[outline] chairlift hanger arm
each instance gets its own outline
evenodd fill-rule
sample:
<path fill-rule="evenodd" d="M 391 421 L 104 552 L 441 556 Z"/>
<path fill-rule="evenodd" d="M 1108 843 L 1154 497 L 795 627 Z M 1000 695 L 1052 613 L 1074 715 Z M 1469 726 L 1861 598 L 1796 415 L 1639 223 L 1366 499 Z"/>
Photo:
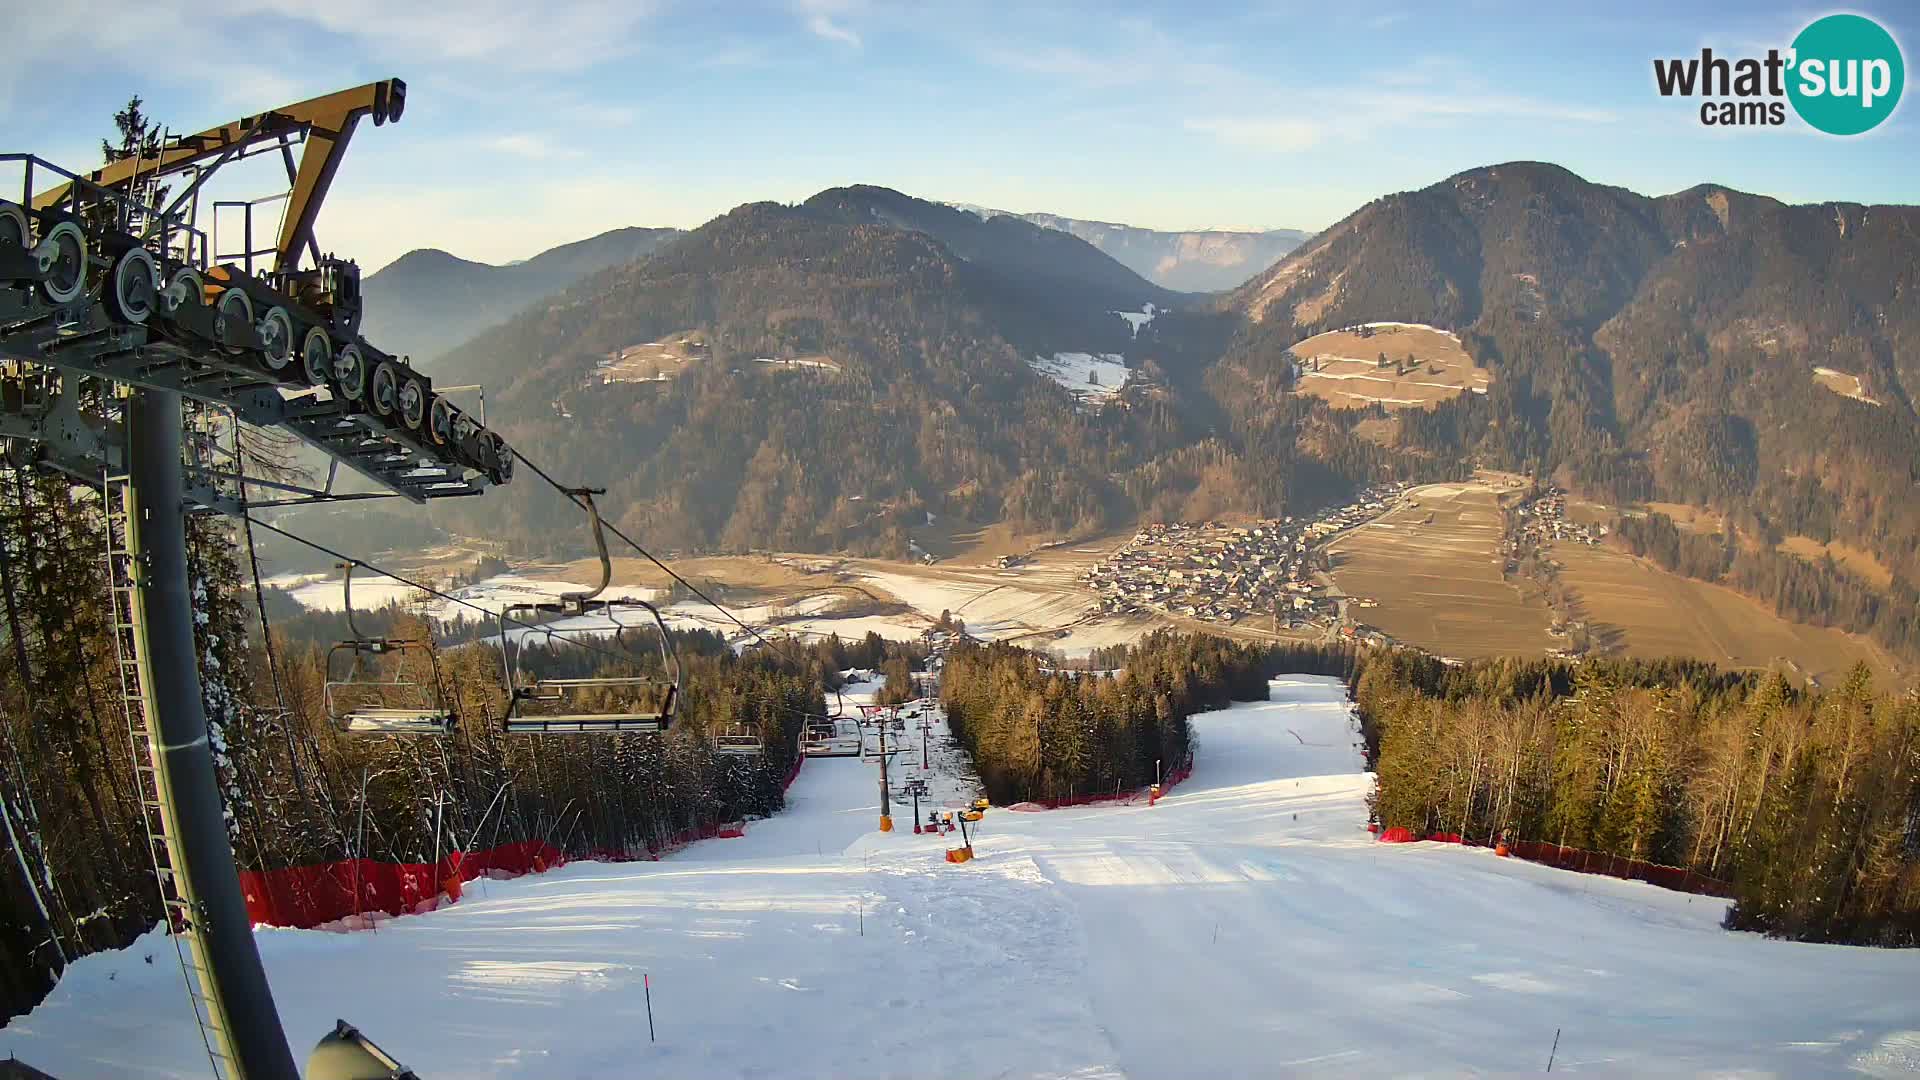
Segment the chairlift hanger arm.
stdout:
<path fill-rule="evenodd" d="M 83 175 L 85 180 L 107 189 L 128 189 L 137 178 L 157 178 L 186 170 L 211 159 L 238 153 L 258 143 L 294 136 L 305 137 L 301 160 L 294 176 L 276 254 L 276 272 L 294 270 L 303 249 L 311 244 L 314 223 L 358 120 L 371 115 L 376 125 L 399 120 L 404 110 L 406 87 L 403 80 L 391 78 L 245 117 L 197 134 L 175 138 L 152 155 L 141 152 Z M 52 188 L 34 198 L 35 209 L 56 207 L 70 195 L 71 183 Z"/>
<path fill-rule="evenodd" d="M 592 534 L 600 566 L 601 576 L 597 586 L 583 593 L 569 593 L 562 596 L 563 602 L 582 608 L 605 590 L 611 582 L 612 570 L 602 517 L 594 499 L 595 494 L 605 494 L 605 488 L 580 487 L 563 491 L 569 498 L 586 510 L 590 518 Z"/>

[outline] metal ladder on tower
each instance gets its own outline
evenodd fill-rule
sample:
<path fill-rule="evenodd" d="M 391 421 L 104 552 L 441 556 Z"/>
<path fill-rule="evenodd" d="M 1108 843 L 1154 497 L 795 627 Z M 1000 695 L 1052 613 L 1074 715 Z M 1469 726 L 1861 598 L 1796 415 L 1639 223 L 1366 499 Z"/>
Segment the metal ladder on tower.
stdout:
<path fill-rule="evenodd" d="M 165 803 L 162 796 L 156 735 L 149 724 L 138 623 L 137 584 L 141 569 L 139 554 L 131 549 L 126 504 L 128 477 L 103 472 L 103 498 L 106 527 L 106 553 L 114 644 L 121 691 L 121 701 L 127 722 L 136 784 L 152 867 L 189 1000 L 215 1080 L 227 1080 L 238 1075 L 229 1053 L 222 1018 L 206 991 L 207 965 L 193 898 L 186 894 L 185 878 L 174 871 L 177 863 L 170 837 Z"/>

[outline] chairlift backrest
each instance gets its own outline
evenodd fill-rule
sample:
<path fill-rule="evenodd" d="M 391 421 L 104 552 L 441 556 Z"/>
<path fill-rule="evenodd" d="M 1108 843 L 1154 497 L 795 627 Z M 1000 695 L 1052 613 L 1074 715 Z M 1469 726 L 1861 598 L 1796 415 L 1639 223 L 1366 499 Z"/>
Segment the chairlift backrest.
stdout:
<path fill-rule="evenodd" d="M 754 756 L 763 753 L 765 748 L 763 739 L 756 733 L 750 733 L 745 730 L 745 725 L 733 725 L 727 732 L 716 735 L 714 739 L 714 749 L 718 754 L 734 756 Z"/>
<path fill-rule="evenodd" d="M 588 512 L 601 570 L 600 583 L 588 591 L 564 594 L 556 601 L 509 605 L 500 612 L 500 645 L 508 704 L 502 728 L 508 734 L 655 733 L 665 731 L 673 721 L 680 691 L 680 670 L 674 645 L 658 609 L 644 600 L 598 600 L 611 581 L 611 566 L 602 523 L 591 489 L 575 489 L 567 493 Z M 599 676 L 572 678 L 534 675 L 530 680 L 521 677 L 527 636 L 544 635 L 547 641 L 583 643 L 587 637 L 604 635 L 611 628 L 616 641 L 627 627 L 620 619 L 621 610 L 644 611 L 657 631 L 663 676 Z M 516 616 L 520 614 L 563 620 L 601 614 L 612 626 L 531 624 Z M 591 704 L 586 697 L 611 694 L 621 699 L 613 708 Z"/>
<path fill-rule="evenodd" d="M 360 735 L 445 735 L 455 725 L 455 714 L 445 699 L 437 656 L 428 641 L 365 635 L 355 622 L 351 596 L 352 563 L 343 563 L 343 606 L 350 637 L 333 645 L 328 652 L 323 700 L 330 723 L 342 733 Z M 424 683 L 407 675 L 405 659 L 410 653 L 426 656 L 430 680 Z M 343 652 L 350 658 L 344 677 L 335 678 L 336 658 Z"/>
<path fill-rule="evenodd" d="M 504 684 L 509 700 L 502 730 L 523 734 L 658 732 L 670 727 L 677 707 L 680 677 L 677 657 L 663 619 L 653 605 L 641 600 L 608 601 L 569 598 L 557 603 L 532 603 L 507 606 L 500 613 Z M 657 632 L 663 675 L 612 675 L 564 677 L 534 673 L 530 679 L 524 676 L 526 638 L 539 635 L 554 643 L 576 642 L 612 631 L 617 639 L 627 627 L 620 619 L 622 609 L 645 612 Z M 611 625 L 529 626 L 519 616 L 551 615 L 563 620 L 582 618 L 602 614 Z M 618 699 L 613 707 L 594 704 L 586 699 L 611 695 Z"/>

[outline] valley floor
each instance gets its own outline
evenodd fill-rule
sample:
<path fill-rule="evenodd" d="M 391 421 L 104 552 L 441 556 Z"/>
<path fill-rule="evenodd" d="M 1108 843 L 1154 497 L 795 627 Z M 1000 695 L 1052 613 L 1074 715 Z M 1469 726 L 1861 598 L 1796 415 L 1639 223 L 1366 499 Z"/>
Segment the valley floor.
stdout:
<path fill-rule="evenodd" d="M 1448 845 L 1375 845 L 1362 828 L 1371 777 L 1359 769 L 1351 716 L 1337 681 L 1305 676 L 1274 680 L 1271 700 L 1198 716 L 1195 773 L 1156 806 L 1122 805 L 1040 813 L 989 812 L 971 864 L 944 863 L 944 838 L 872 832 L 879 797 L 874 766 L 855 758 L 809 760 L 792 790 L 789 810 L 738 839 L 709 841 L 658 863 L 578 864 L 516 881 L 475 883 L 459 905 L 355 935 L 264 929 L 257 935 L 291 1040 L 303 1049 L 344 1015 L 425 1077 L 1094 1077 L 1452 1075 L 1540 1071 L 1559 1030 L 1555 1070 L 1600 1075 L 1895 1076 L 1920 1067 L 1920 954 L 1778 942 L 1718 929 L 1723 903 L 1634 883 L 1574 875 Z M 126 950 L 80 960 L 43 1006 L 0 1032 L 0 1049 L 63 1078 L 205 1076 L 170 945 L 152 934 Z M 658 1041 L 649 1042 L 642 975 L 651 976 Z M 945 794 L 959 794 L 947 754 Z"/>

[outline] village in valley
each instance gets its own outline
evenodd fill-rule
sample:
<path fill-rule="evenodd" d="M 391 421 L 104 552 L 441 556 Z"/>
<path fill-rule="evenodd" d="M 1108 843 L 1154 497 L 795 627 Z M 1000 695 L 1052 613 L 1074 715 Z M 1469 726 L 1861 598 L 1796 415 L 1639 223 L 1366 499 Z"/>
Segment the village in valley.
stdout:
<path fill-rule="evenodd" d="M 1517 518 L 1503 542 L 1503 553 L 1510 558 L 1517 559 L 1530 552 L 1557 540 L 1597 547 L 1610 530 L 1604 525 L 1581 523 L 1570 520 L 1566 515 L 1567 492 L 1556 486 L 1549 486 L 1513 510 Z"/>
<path fill-rule="evenodd" d="M 1237 526 L 1218 522 L 1150 524 L 1106 559 L 1088 570 L 1081 579 L 1101 595 L 1102 611 L 1124 614 L 1158 613 L 1229 625 L 1245 619 L 1262 619 L 1262 630 L 1332 630 L 1342 624 L 1344 596 L 1325 579 L 1326 559 L 1319 549 L 1327 540 L 1384 512 L 1400 500 L 1410 485 L 1398 482 L 1366 488 L 1352 502 L 1305 517 L 1286 516 Z"/>

